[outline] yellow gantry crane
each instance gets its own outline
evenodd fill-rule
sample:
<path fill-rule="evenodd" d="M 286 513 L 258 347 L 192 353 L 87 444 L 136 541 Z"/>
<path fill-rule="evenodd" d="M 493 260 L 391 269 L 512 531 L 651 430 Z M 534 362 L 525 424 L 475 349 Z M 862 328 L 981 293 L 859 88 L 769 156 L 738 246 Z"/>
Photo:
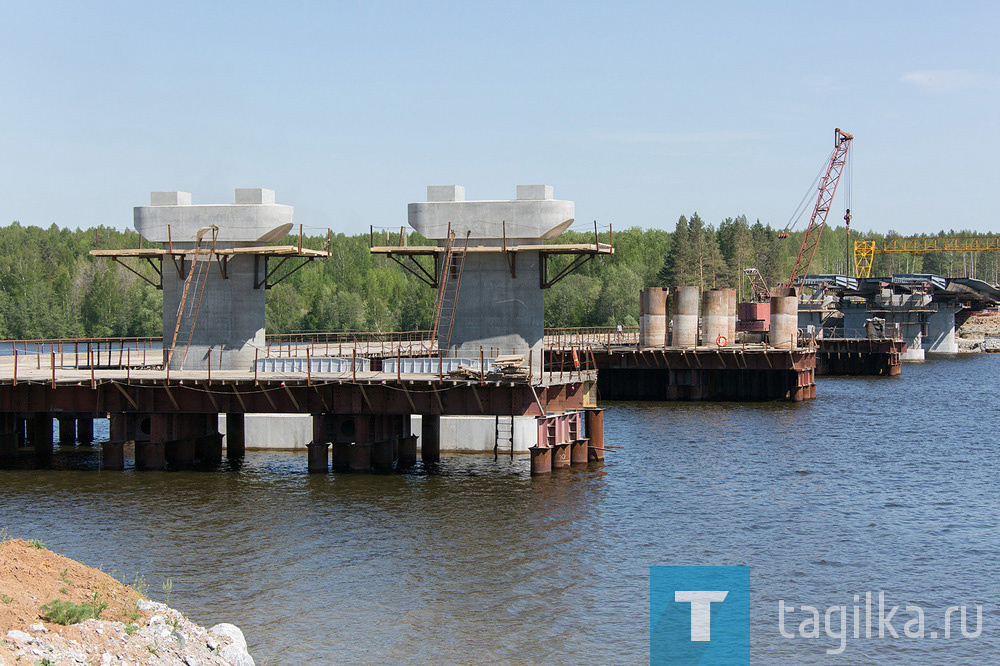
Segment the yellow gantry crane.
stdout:
<path fill-rule="evenodd" d="M 902 253 L 919 254 L 943 252 L 961 252 L 1000 251 L 1000 236 L 970 236 L 950 237 L 941 236 L 937 237 L 917 237 L 878 239 L 855 239 L 854 244 L 854 258 L 855 276 L 859 278 L 870 278 L 875 255 L 879 253 Z"/>

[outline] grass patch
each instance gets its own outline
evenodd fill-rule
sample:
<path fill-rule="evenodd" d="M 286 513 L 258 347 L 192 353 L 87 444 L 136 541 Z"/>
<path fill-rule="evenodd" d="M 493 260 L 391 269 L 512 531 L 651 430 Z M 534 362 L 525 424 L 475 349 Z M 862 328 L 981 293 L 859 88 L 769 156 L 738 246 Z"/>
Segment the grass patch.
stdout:
<path fill-rule="evenodd" d="M 13 602 L 13 597 L 10 596 L 6 594 L 0 594 L 0 600 L 3 604 L 8 605 Z"/>
<path fill-rule="evenodd" d="M 53 600 L 41 606 L 42 618 L 54 623 L 62 625 L 72 625 L 88 619 L 100 619 L 101 614 L 107 607 L 107 603 L 101 602 L 99 593 L 95 592 L 90 602 L 80 604 L 59 600 Z"/>
<path fill-rule="evenodd" d="M 129 623 L 131 624 L 126 625 L 125 630 L 126 634 L 130 636 L 134 635 L 139 629 L 138 625 L 134 623 Z"/>
<path fill-rule="evenodd" d="M 43 542 L 38 539 L 34 539 L 29 542 L 29 546 L 36 549 L 42 549 L 45 547 Z"/>

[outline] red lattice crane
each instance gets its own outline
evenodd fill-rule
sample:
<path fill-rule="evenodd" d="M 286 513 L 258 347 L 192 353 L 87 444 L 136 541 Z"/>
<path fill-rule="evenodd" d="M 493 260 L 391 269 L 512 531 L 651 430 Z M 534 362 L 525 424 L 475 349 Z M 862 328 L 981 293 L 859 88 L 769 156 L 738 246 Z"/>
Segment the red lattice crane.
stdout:
<path fill-rule="evenodd" d="M 800 249 L 786 286 L 793 287 L 800 286 L 807 273 L 820 241 L 839 181 L 847 163 L 848 152 L 853 136 L 837 128 L 835 132 L 835 146 L 825 173 L 819 183 L 819 193 Z"/>

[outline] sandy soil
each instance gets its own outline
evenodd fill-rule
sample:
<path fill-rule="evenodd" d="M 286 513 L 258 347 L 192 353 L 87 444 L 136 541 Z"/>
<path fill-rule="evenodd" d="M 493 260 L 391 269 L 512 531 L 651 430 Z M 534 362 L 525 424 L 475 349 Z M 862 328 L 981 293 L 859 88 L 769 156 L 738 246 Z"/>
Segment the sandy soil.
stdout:
<path fill-rule="evenodd" d="M 253 666 L 242 632 L 232 625 L 221 624 L 207 630 L 191 622 L 176 610 L 147 599 L 137 590 L 100 571 L 48 550 L 41 543 L 0 539 L 0 666 L 31 664 L 50 664 L 54 666 L 88 664 L 105 666 L 138 664 L 200 666 Z M 65 626 L 45 620 L 42 606 L 54 599 L 81 604 L 94 602 L 96 593 L 97 604 L 107 604 L 98 618 Z"/>
<path fill-rule="evenodd" d="M 40 621 L 51 631 L 61 631 L 68 636 L 73 635 L 74 627 L 64 627 L 47 622 L 41 618 L 41 605 L 56 599 L 82 604 L 93 601 L 93 595 L 97 593 L 99 602 L 108 604 L 100 619 L 112 621 L 135 622 L 144 620 L 149 615 L 137 610 L 136 604 L 143 595 L 109 575 L 24 540 L 16 539 L 0 543 L 0 636 L 12 629 L 23 629 Z"/>

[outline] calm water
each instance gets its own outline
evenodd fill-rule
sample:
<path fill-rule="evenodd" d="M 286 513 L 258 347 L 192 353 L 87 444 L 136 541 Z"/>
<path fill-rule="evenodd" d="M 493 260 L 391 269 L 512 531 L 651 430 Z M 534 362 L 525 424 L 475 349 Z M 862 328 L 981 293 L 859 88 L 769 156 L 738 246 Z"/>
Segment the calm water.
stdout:
<path fill-rule="evenodd" d="M 999 354 L 906 364 L 903 377 L 882 379 L 820 378 L 819 398 L 812 403 L 759 405 L 618 403 L 607 405 L 607 442 L 627 447 L 602 466 L 531 479 L 526 461 L 454 456 L 433 469 L 402 475 L 306 475 L 304 455 L 251 453 L 238 472 L 96 472 L 89 452 L 59 461 L 72 470 L 0 470 L 0 525 L 95 567 L 146 574 L 158 592 L 160 580 L 174 580 L 171 603 L 204 625 L 227 620 L 242 626 L 258 663 L 493 662 L 638 663 L 648 660 L 648 568 L 652 565 L 748 565 L 754 569 L 756 663 L 987 662 L 1000 650 L 1000 581 L 997 447 Z M 835 639 L 782 639 L 777 630 L 777 598 L 797 606 L 852 605 L 854 594 L 883 590 L 890 604 L 920 604 L 927 613 L 927 630 L 943 628 L 943 611 L 948 605 L 985 604 L 980 638 L 851 640 L 839 658 L 824 655 Z"/>

